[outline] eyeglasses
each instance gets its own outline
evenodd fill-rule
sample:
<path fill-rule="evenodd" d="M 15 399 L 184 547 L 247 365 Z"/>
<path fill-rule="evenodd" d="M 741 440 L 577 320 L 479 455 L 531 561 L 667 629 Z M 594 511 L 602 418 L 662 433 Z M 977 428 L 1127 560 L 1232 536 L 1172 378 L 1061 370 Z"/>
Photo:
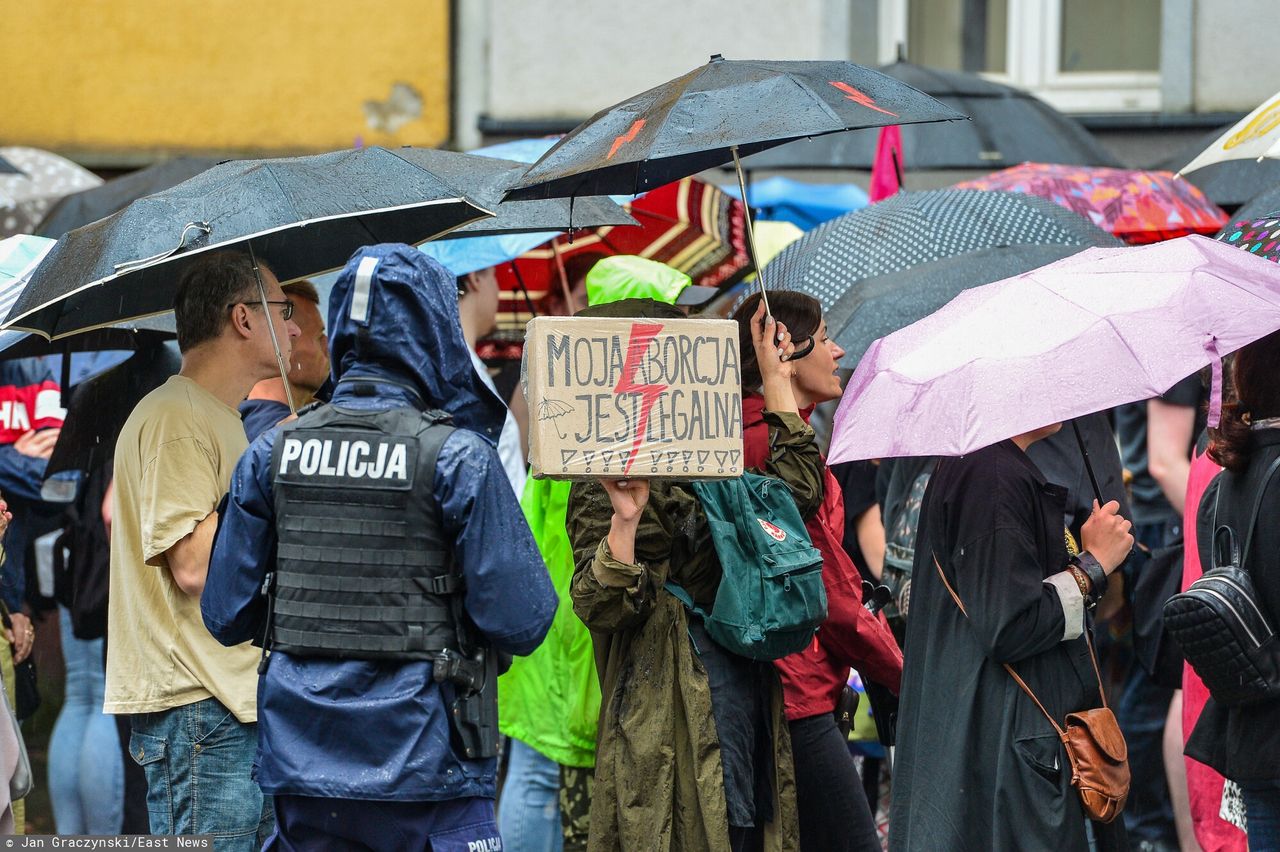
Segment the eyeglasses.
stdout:
<path fill-rule="evenodd" d="M 295 304 L 292 300 L 288 299 L 282 300 L 265 300 L 265 304 L 282 306 L 282 319 L 286 321 L 290 320 L 294 312 Z M 228 304 L 227 309 L 233 308 L 238 304 L 244 304 L 249 307 L 261 307 L 264 301 L 255 301 L 247 302 Z"/>

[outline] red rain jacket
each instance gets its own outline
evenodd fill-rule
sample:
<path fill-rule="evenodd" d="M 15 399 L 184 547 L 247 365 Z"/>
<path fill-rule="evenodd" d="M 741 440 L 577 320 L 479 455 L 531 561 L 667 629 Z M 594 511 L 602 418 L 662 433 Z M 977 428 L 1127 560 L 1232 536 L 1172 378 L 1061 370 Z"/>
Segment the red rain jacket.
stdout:
<path fill-rule="evenodd" d="M 844 508 L 842 492 L 830 471 L 825 468 L 824 501 L 816 514 L 805 523 L 813 543 L 823 556 L 823 578 L 828 600 L 828 615 L 808 649 L 774 662 L 783 682 L 786 717 L 792 721 L 832 712 L 852 666 L 865 678 L 899 692 L 903 655 L 883 618 L 871 615 L 863 606 L 860 573 L 843 547 Z M 747 468 L 762 471 L 768 451 L 768 429 L 763 420 L 764 400 L 759 394 L 749 394 L 743 400 L 744 461 Z M 807 422 L 811 408 L 800 412 Z"/>

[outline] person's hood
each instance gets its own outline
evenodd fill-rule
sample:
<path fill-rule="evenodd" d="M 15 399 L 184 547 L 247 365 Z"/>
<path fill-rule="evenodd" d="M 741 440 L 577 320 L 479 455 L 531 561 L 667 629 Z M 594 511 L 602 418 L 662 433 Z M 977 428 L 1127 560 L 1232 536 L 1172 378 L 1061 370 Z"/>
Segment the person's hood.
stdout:
<path fill-rule="evenodd" d="M 719 292 L 714 288 L 693 285 L 690 276 L 665 264 L 638 256 L 620 255 L 603 258 L 591 268 L 585 279 L 588 305 L 597 305 L 627 299 L 651 299 L 666 303 L 692 306 L 702 304 Z"/>
<path fill-rule="evenodd" d="M 438 262 L 408 244 L 386 244 L 359 248 L 341 272 L 329 296 L 328 328 L 333 382 L 359 377 L 383 380 L 411 388 L 428 408 L 439 408 L 452 415 L 455 425 L 475 431 L 496 444 L 505 416 L 505 406 L 483 383 L 474 368 L 459 322 L 456 278 Z"/>

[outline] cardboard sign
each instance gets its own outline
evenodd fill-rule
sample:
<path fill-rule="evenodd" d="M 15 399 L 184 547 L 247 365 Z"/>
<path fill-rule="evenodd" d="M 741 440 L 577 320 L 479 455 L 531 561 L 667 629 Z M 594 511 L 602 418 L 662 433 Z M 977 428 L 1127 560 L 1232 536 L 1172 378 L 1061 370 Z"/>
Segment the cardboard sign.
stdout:
<path fill-rule="evenodd" d="M 615 477 L 699 479 L 733 477 L 742 474 L 741 362 L 737 323 L 728 320 L 537 317 L 527 325 L 524 370 L 530 417 L 530 461 L 534 477 L 564 479 Z"/>

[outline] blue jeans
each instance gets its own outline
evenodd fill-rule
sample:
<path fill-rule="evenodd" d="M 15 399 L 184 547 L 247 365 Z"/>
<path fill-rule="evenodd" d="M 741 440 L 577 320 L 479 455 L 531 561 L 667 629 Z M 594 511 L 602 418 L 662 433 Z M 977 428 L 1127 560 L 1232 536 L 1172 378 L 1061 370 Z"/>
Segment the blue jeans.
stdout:
<path fill-rule="evenodd" d="M 48 782 L 56 832 L 67 835 L 100 834 L 112 835 L 120 832 L 123 818 L 124 764 L 114 718 L 102 712 L 104 695 L 103 640 L 79 640 L 73 635 L 69 610 L 59 607 L 59 628 L 65 667 L 65 697 L 51 735 L 48 754 Z"/>
<path fill-rule="evenodd" d="M 505 852 L 562 852 L 563 840 L 559 809 L 560 768 L 558 764 L 524 743 L 508 738 L 509 761 L 499 803 L 498 824 Z"/>
<path fill-rule="evenodd" d="M 152 834 L 211 834 L 218 852 L 247 852 L 260 849 L 275 826 L 270 803 L 251 776 L 257 744 L 257 724 L 241 724 L 218 700 L 211 698 L 165 711 L 131 716 L 130 755 L 146 772 L 148 791 L 147 799 L 150 827 Z"/>
<path fill-rule="evenodd" d="M 1245 807 L 1245 812 L 1248 829 L 1248 843 L 1250 852 L 1280 852 L 1280 781 L 1240 783 Z"/>

